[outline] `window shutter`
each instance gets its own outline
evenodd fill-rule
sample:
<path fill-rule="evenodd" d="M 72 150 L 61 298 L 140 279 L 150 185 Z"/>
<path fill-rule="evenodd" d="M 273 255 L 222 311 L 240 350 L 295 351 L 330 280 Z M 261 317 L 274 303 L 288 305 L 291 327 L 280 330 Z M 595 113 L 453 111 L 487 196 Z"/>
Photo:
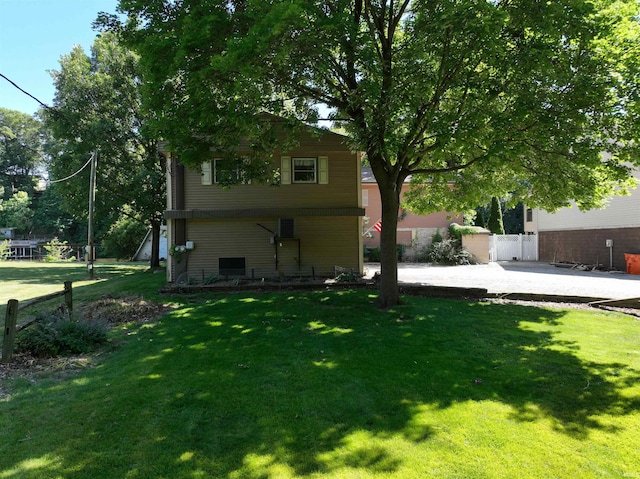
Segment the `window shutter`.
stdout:
<path fill-rule="evenodd" d="M 328 156 L 319 156 L 318 159 L 318 184 L 328 184 Z"/>
<path fill-rule="evenodd" d="M 202 185 L 212 185 L 212 168 L 211 161 L 207 161 L 202 163 L 201 168 L 202 168 L 201 181 Z"/>
<path fill-rule="evenodd" d="M 281 184 L 291 184 L 291 157 L 283 156 L 281 159 L 281 167 L 280 176 Z"/>

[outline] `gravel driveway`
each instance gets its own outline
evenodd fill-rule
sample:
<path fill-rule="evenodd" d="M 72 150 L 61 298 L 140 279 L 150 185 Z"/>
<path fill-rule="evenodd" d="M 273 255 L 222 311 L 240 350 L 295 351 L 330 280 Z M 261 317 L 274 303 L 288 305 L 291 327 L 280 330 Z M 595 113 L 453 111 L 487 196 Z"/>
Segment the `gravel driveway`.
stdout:
<path fill-rule="evenodd" d="M 436 266 L 424 264 L 406 263 L 400 264 L 398 270 L 399 282 L 439 286 L 478 288 L 487 289 L 489 293 L 528 293 L 613 299 L 640 298 L 640 276 L 617 272 L 613 273 L 597 271 L 581 271 L 557 267 L 541 262 L 493 262 L 488 264 L 463 266 Z M 379 263 L 366 263 L 365 268 L 366 277 L 370 277 L 381 268 Z"/>

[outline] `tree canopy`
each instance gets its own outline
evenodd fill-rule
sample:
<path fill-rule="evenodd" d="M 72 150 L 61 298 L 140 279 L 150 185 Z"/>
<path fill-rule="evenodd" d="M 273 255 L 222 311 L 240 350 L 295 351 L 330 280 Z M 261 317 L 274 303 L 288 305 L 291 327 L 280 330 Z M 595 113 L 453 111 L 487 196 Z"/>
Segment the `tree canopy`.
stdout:
<path fill-rule="evenodd" d="M 103 14 L 100 23 L 120 32 L 123 39 L 141 55 L 147 105 L 156 113 L 155 129 L 181 154 L 185 163 L 196 166 L 209 142 L 231 145 L 244 137 L 263 149 L 270 145 L 256 118 L 265 111 L 289 118 L 313 122 L 325 110 L 349 135 L 353 148 L 364 151 L 379 186 L 383 208 L 382 218 L 380 303 L 384 308 L 398 303 L 396 243 L 396 226 L 401 184 L 410 174 L 415 188 L 408 201 L 417 210 L 466 210 L 508 192 L 533 205 L 553 210 L 575 198 L 583 207 L 597 206 L 620 186 L 628 186 L 630 162 L 639 162 L 631 153 L 637 98 L 638 4 L 631 0 L 573 0 L 569 2 L 511 1 L 343 0 L 321 1 L 297 0 L 168 0 L 162 1 L 120 0 L 119 11 L 127 14 L 127 21 Z"/>
<path fill-rule="evenodd" d="M 153 228 L 156 254 L 152 259 L 152 267 L 158 264 L 157 247 L 165 202 L 164 164 L 154 135 L 150 135 L 146 125 L 149 116 L 142 110 L 137 55 L 119 43 L 114 33 L 103 33 L 95 41 L 88 56 L 79 45 L 60 59 L 60 69 L 52 73 L 56 90 L 53 108 L 43 113 L 55 139 L 50 145 L 51 159 L 50 172 L 54 180 L 65 180 L 65 187 L 59 191 L 64 197 L 67 210 L 74 211 L 76 217 L 87 217 L 87 209 L 89 168 L 83 168 L 94 151 L 98 152 L 97 174 L 96 215 L 105 232 L 120 215 L 127 214 Z"/>
<path fill-rule="evenodd" d="M 0 108 L 0 190 L 4 190 L 5 200 L 19 191 L 23 191 L 32 196 L 35 185 L 34 178 L 38 173 L 42 173 L 44 163 L 43 146 L 46 136 L 41 122 L 32 116 L 18 111 Z"/>
<path fill-rule="evenodd" d="M 19 231 L 29 233 L 32 225 L 33 212 L 30 208 L 31 203 L 31 199 L 26 191 L 18 191 L 12 195 L 12 197 L 3 202 L 0 212 L 0 227 L 14 227 Z"/>

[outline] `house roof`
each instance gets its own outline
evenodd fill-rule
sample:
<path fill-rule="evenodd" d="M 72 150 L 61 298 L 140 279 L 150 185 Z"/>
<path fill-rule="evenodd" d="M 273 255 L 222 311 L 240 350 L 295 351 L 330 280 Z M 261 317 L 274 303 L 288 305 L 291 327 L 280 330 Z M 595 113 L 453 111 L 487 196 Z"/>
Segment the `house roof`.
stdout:
<path fill-rule="evenodd" d="M 341 133 L 336 132 L 332 130 L 298 120 L 298 123 L 303 126 L 306 133 L 310 135 L 314 138 L 320 140 L 320 138 L 326 139 L 332 139 L 336 144 L 340 144 L 340 150 L 349 150 L 349 137 Z M 261 120 L 266 120 L 275 123 L 284 123 L 290 120 L 267 112 L 263 112 L 259 115 Z M 158 148 L 161 153 L 170 153 L 171 149 L 167 141 L 158 142 Z M 236 148 L 247 149 L 247 143 L 241 142 Z M 216 151 L 216 147 L 212 146 L 209 150 Z M 353 153 L 361 153 L 357 152 L 353 151 Z"/>
<path fill-rule="evenodd" d="M 361 170 L 361 182 L 364 183 L 376 183 L 376 180 L 373 174 L 371 167 L 362 167 Z M 404 181 L 405 185 L 406 184 L 410 183 L 411 179 L 411 176 L 408 176 Z"/>

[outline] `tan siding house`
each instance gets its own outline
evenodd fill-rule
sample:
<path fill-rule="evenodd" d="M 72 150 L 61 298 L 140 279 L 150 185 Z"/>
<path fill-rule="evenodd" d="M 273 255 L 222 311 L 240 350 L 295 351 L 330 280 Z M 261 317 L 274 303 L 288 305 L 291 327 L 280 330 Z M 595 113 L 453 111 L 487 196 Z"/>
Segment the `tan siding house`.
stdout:
<path fill-rule="evenodd" d="M 364 214 L 360 194 L 361 154 L 350 151 L 343 136 L 326 131 L 308 130 L 300 134 L 298 148 L 273 154 L 272 166 L 280 179 L 280 185 L 269 185 L 255 182 L 224 188 L 217 184 L 222 159 L 214 151 L 209 158 L 203 158 L 202 172 L 180 166 L 177 155 L 168 154 L 168 207 L 165 213 L 168 227 L 169 258 L 167 272 L 169 282 L 205 283 L 215 278 L 242 277 L 259 279 L 277 276 L 333 276 L 336 267 L 362 272 L 362 246 L 361 219 Z M 238 151 L 238 157 L 243 157 L 243 151 Z"/>

